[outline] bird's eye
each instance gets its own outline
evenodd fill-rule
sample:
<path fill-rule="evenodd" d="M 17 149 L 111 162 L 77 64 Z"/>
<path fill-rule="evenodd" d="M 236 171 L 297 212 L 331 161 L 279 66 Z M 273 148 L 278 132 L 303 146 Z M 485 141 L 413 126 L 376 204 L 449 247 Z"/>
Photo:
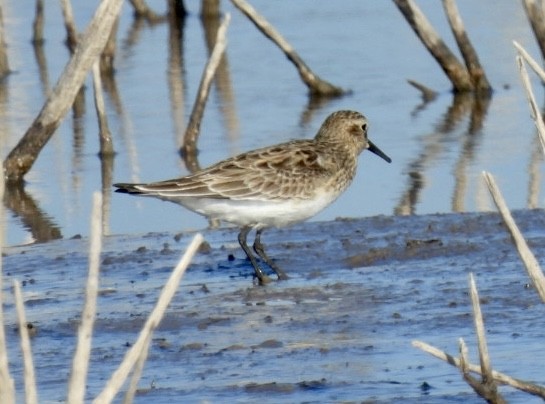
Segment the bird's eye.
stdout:
<path fill-rule="evenodd" d="M 362 129 L 364 132 L 367 131 L 367 123 L 365 123 L 362 125 Z"/>

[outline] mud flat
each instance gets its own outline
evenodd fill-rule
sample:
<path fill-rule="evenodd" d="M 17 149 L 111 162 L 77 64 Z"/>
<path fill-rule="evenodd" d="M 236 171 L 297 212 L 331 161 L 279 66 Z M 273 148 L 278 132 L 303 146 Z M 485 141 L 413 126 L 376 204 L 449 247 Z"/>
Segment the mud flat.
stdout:
<path fill-rule="evenodd" d="M 413 339 L 423 340 L 456 355 L 459 336 L 469 344 L 471 361 L 478 364 L 468 291 L 467 273 L 474 272 L 479 287 L 493 368 L 513 376 L 545 384 L 545 331 L 544 308 L 530 282 L 498 214 L 478 213 L 398 217 L 378 217 L 306 223 L 295 227 L 265 232 L 263 238 L 269 252 L 292 278 L 263 287 L 253 285 L 253 271 L 236 242 L 236 229 L 206 230 L 205 243 L 182 281 L 181 286 L 154 338 L 135 402 L 236 402 L 240 403 L 345 402 L 481 402 L 452 367 L 410 346 Z M 64 400 L 87 271 L 87 240 L 83 238 L 4 249 L 5 311 L 11 369 L 22 399 L 22 366 L 13 301 L 10 288 L 12 278 L 22 281 L 28 319 L 36 333 L 32 340 L 40 402 Z M 100 293 L 88 384 L 88 399 L 95 397 L 117 366 L 151 310 L 161 288 L 193 234 L 156 233 L 136 236 L 106 236 L 102 256 Z M 543 210 L 514 211 L 514 217 L 539 261 L 545 254 L 545 215 Z M 503 386 L 501 391 L 509 402 L 541 402 L 537 399 Z"/>

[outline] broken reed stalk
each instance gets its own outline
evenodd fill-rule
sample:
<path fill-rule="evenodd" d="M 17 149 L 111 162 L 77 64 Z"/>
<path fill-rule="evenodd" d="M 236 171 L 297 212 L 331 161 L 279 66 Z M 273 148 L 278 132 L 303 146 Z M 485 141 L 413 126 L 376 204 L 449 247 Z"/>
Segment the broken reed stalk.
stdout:
<path fill-rule="evenodd" d="M 514 42 L 515 46 L 518 50 L 519 54 L 516 58 L 517 66 L 518 64 L 520 74 L 530 107 L 530 114 L 537 129 L 538 135 L 542 149 L 542 151 L 545 155 L 545 126 L 542 115 L 536 101 L 532 88 L 527 70 L 522 59 L 523 57 L 528 64 L 532 67 L 545 83 L 545 73 L 527 53 L 518 43 Z"/>
<path fill-rule="evenodd" d="M 0 3 L 0 80 L 6 77 L 11 72 L 9 66 L 7 50 L 7 46 L 4 37 L 5 37 L 4 28 L 3 17 L 2 6 Z"/>
<path fill-rule="evenodd" d="M 72 8 L 70 0 L 60 0 L 63 17 L 66 31 L 67 34 L 66 39 L 66 44 L 71 54 L 74 53 L 77 46 L 78 40 L 78 35 L 77 30 L 74 19 L 73 14 Z"/>
<path fill-rule="evenodd" d="M 25 400 L 26 404 L 37 404 L 38 402 L 35 375 L 28 329 L 22 294 L 20 284 L 16 279 L 13 282 L 14 295 L 18 320 L 18 324 L 24 368 Z"/>
<path fill-rule="evenodd" d="M 202 0 L 201 2 L 200 17 L 203 18 L 217 18 L 221 15 L 220 0 Z"/>
<path fill-rule="evenodd" d="M 535 36 L 543 58 L 545 58 L 545 16 L 543 7 L 541 3 L 535 0 L 523 0 L 522 2 L 529 21 Z"/>
<path fill-rule="evenodd" d="M 467 347 L 463 338 L 459 338 L 459 351 L 460 355 L 459 360 L 459 367 L 464 377 L 464 379 L 467 377 L 471 377 L 470 374 L 469 364 L 470 364 L 468 356 L 468 351 Z"/>
<path fill-rule="evenodd" d="M 2 255 L 0 251 L 0 403 L 15 403 L 15 392 L 14 381 L 11 376 L 9 370 L 4 324 L 3 305 L 3 284 Z M 0 176 L 0 201 L 3 201 L 5 189 L 4 177 Z M 4 206 L 3 202 L 0 206 L 0 224 L 5 223 L 4 218 Z M 3 245 L 4 241 L 4 228 L 0 225 L 0 249 Z"/>
<path fill-rule="evenodd" d="M 447 46 L 434 29 L 431 24 L 423 13 L 413 0 L 394 0 L 394 2 L 405 18 L 413 30 L 443 70 L 448 77 L 452 84 L 455 92 L 468 92 L 473 91 L 473 87 L 469 73 Z"/>
<path fill-rule="evenodd" d="M 407 79 L 408 83 L 415 88 L 420 91 L 424 102 L 429 102 L 434 100 L 437 96 L 437 92 L 436 92 L 428 87 L 420 83 L 410 79 Z"/>
<path fill-rule="evenodd" d="M 473 273 L 469 273 L 470 296 L 472 304 L 474 321 L 477 336 L 479 357 L 481 369 L 482 382 L 473 383 L 477 380 L 470 378 L 468 382 L 475 392 L 489 402 L 500 404 L 504 403 L 505 401 L 498 392 L 496 383 L 495 383 L 490 362 L 490 358 L 487 345 L 484 323 L 477 289 Z"/>
<path fill-rule="evenodd" d="M 68 384 L 67 403 L 83 403 L 85 396 L 87 374 L 92 341 L 92 334 L 96 313 L 97 298 L 99 285 L 99 279 L 100 257 L 102 242 L 102 195 L 98 192 L 93 193 L 93 203 L 90 226 L 89 261 L 88 277 L 86 285 L 84 306 L 82 311 L 81 320 L 78 330 L 77 344 L 73 358 L 72 367 Z"/>
<path fill-rule="evenodd" d="M 62 119 L 73 103 L 89 69 L 102 51 L 108 39 L 110 32 L 123 4 L 123 0 L 103 0 L 98 7 L 85 33 L 79 42 L 75 52 L 66 66 L 57 84 L 48 98 L 40 112 L 17 145 L 12 150 L 4 161 L 3 166 L 6 180 L 13 183 L 21 182 L 34 163 L 42 149 L 49 140 L 60 124 Z"/>
<path fill-rule="evenodd" d="M 473 91 L 480 94 L 490 94 L 492 88 L 481 65 L 476 51 L 470 41 L 459 13 L 455 0 L 443 0 L 443 4 L 451 29 L 461 53 L 473 85 Z"/>
<path fill-rule="evenodd" d="M 100 71 L 100 60 L 97 59 L 92 66 L 93 86 L 94 92 L 94 99 L 98 122 L 99 130 L 100 149 L 99 156 L 110 156 L 114 154 L 113 143 L 111 133 L 109 129 L 105 110 L 105 106 L 102 88 L 102 83 Z"/>
<path fill-rule="evenodd" d="M 517 50 L 519 54 L 528 64 L 535 72 L 540 78 L 545 85 L 545 72 L 543 69 L 535 60 L 517 41 L 513 41 L 513 44 Z"/>
<path fill-rule="evenodd" d="M 161 20 L 162 18 L 149 8 L 145 1 L 146 0 L 129 0 L 134 10 L 134 14 L 135 18 L 143 18 L 149 22 L 153 22 Z"/>
<path fill-rule="evenodd" d="M 492 370 L 492 375 L 497 382 L 513 387 L 530 394 L 538 396 L 545 399 L 545 388 L 528 382 L 513 378 L 498 371 Z M 453 366 L 460 368 L 461 364 L 459 359 L 437 348 L 422 341 L 414 340 L 411 343 L 413 347 L 417 348 L 439 359 L 444 361 Z M 481 367 L 475 364 L 467 363 L 468 370 L 479 374 L 481 373 Z"/>
<path fill-rule="evenodd" d="M 44 28 L 44 9 L 43 0 L 36 0 L 35 13 L 35 18 L 33 24 L 33 30 L 32 43 L 35 45 L 39 45 L 43 44 L 44 40 L 43 34 Z"/>
<path fill-rule="evenodd" d="M 474 321 L 478 343 L 479 356 L 481 368 L 481 373 L 483 377 L 483 380 L 490 379 L 491 373 L 491 368 L 487 345 L 483 318 L 480 306 L 479 297 L 473 273 L 469 274 L 470 297 L 472 305 Z"/>
<path fill-rule="evenodd" d="M 288 59 L 295 65 L 303 82 L 307 85 L 311 96 L 331 97 L 340 96 L 348 92 L 323 80 L 314 73 L 304 62 L 294 49 L 278 31 L 262 16 L 248 3 L 244 0 L 230 0 L 236 7 L 249 18 L 252 23 L 268 38 L 274 42 L 285 54 Z"/>
<path fill-rule="evenodd" d="M 102 53 L 100 57 L 100 70 L 101 74 L 110 75 L 111 78 L 115 74 L 114 64 L 117 45 L 117 33 L 119 25 L 119 16 L 115 22 L 110 33 L 108 40 Z"/>
<path fill-rule="evenodd" d="M 545 277 L 536 258 L 531 251 L 516 224 L 495 181 L 493 176 L 487 172 L 483 172 L 483 176 L 487 184 L 488 188 L 505 224 L 507 227 L 516 246 L 518 252 L 524 264 L 530 278 L 542 301 L 545 302 Z"/>
<path fill-rule="evenodd" d="M 210 90 L 211 84 L 222 57 L 227 45 L 226 34 L 227 28 L 231 18 L 227 13 L 217 32 L 216 41 L 201 78 L 196 98 L 184 136 L 183 143 L 180 152 L 186 159 L 189 171 L 193 172 L 198 171 L 199 168 L 196 157 L 196 144 L 206 103 Z"/>
<path fill-rule="evenodd" d="M 155 307 L 144 325 L 140 334 L 135 342 L 127 352 L 122 362 L 113 374 L 103 390 L 94 401 L 95 404 L 110 403 L 113 399 L 123 384 L 131 370 L 142 353 L 142 351 L 146 346 L 146 341 L 157 327 L 163 317 L 164 313 L 176 291 L 180 281 L 190 262 L 203 240 L 202 235 L 197 234 L 193 239 L 183 256 L 164 286 Z"/>
<path fill-rule="evenodd" d="M 151 342 L 151 333 L 146 340 L 134 368 L 132 376 L 127 391 L 123 400 L 123 404 L 132 404 L 138 387 L 138 383 L 141 377 L 145 363 L 148 355 L 150 342 Z"/>
<path fill-rule="evenodd" d="M 463 378 L 478 395 L 486 399 L 486 391 L 483 391 L 483 386 L 481 382 L 476 378 L 472 376 L 468 367 L 469 360 L 468 357 L 468 350 L 464 341 L 461 337 L 459 340 L 459 347 L 460 359 L 459 357 L 460 365 L 460 369 L 462 373 Z"/>

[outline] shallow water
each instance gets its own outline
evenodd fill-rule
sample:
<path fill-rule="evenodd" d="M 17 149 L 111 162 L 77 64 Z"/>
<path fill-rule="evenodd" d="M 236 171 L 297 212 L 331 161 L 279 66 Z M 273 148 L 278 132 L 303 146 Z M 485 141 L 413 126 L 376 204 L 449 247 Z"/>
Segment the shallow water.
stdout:
<path fill-rule="evenodd" d="M 288 39 L 311 68 L 324 79 L 354 92 L 350 96 L 310 105 L 306 89 L 286 57 L 227 1 L 221 6 L 233 16 L 228 32 L 228 49 L 220 80 L 211 92 L 201 129 L 198 159 L 202 167 L 242 151 L 292 139 L 312 137 L 325 117 L 336 109 L 356 109 L 369 116 L 372 140 L 394 159 L 390 165 L 368 153 L 364 153 L 354 185 L 334 204 L 314 220 L 377 215 L 491 210 L 491 205 L 480 176 L 482 169 L 494 173 L 511 209 L 542 206 L 543 163 L 514 60 L 513 39 L 520 41 L 537 58 L 538 53 L 521 5 L 516 2 L 494 3 L 494 14 L 483 21 L 481 15 L 488 15 L 490 2 L 459 1 L 460 12 L 496 92 L 489 104 L 473 108 L 471 98 L 454 102 L 447 79 L 424 49 L 392 2 L 326 1 L 270 2 L 259 0 L 252 3 Z M 83 105 L 76 116 L 70 112 L 27 176 L 25 191 L 15 190 L 8 194 L 7 243 L 11 245 L 87 233 L 92 191 L 103 190 L 105 198 L 105 231 L 111 235 L 206 228 L 206 220 L 172 204 L 111 194 L 111 182 L 150 181 L 175 177 L 188 173 L 177 152 L 208 53 L 197 5 L 190 3 L 181 46 L 169 44 L 170 33 L 168 23 L 134 25 L 129 5 L 125 6 L 119 29 L 119 48 L 116 62 L 115 91 L 105 93 L 116 156 L 112 167 L 101 170 L 91 84 L 88 80 Z M 46 4 L 45 67 L 41 72 L 30 41 L 32 14 L 26 2 L 6 2 L 4 14 L 11 66 L 14 71 L 2 88 L 0 107 L 3 156 L 12 148 L 42 106 L 44 95 L 57 79 L 68 57 L 58 3 Z M 454 45 L 440 5 L 422 3 L 423 9 L 449 44 Z M 440 92 L 437 100 L 422 107 L 419 93 L 405 82 L 410 77 Z M 74 13 L 79 27 L 84 27 L 96 7 L 94 2 L 73 1 Z M 182 65 L 174 63 L 177 53 L 171 49 L 181 49 Z M 539 100 L 542 86 L 534 85 Z M 164 3 L 154 4 L 159 13 Z"/>
<path fill-rule="evenodd" d="M 252 286 L 252 269 L 235 242 L 236 231 L 214 229 L 203 234 L 209 246 L 196 256 L 153 339 L 136 402 L 165 402 L 183 397 L 184 402 L 395 402 L 482 402 L 463 381 L 456 369 L 410 346 L 417 338 L 457 356 L 458 338 L 463 337 L 469 346 L 471 362 L 477 363 L 476 341 L 468 293 L 468 272 L 476 274 L 493 368 L 518 378 L 545 384 L 542 313 L 544 308 L 528 278 L 498 214 L 450 214 L 399 218 L 383 217 L 310 223 L 287 230 L 272 230 L 264 236 L 270 253 L 292 278 L 263 287 Z M 164 283 L 193 234 L 152 233 L 141 237 L 110 236 L 104 241 L 98 307 L 88 382 L 88 400 L 100 391 L 136 337 Z M 63 400 L 80 310 L 87 265 L 85 240 L 66 240 L 28 247 L 9 247 L 5 255 L 6 287 L 14 277 L 25 281 L 23 289 L 29 319 L 37 333 L 32 340 L 40 399 Z M 516 212 L 515 218 L 537 257 L 545 255 L 544 216 L 543 210 Z M 9 357 L 18 390 L 22 394 L 21 365 L 11 293 L 6 290 L 7 331 L 10 345 Z M 539 402 L 530 396 L 502 386 L 501 391 L 510 403 Z"/>

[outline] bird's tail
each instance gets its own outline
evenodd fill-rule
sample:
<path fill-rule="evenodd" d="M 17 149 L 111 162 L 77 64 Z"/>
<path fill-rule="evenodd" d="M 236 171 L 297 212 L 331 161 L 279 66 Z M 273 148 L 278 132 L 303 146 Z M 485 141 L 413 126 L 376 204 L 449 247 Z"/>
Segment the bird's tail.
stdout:
<path fill-rule="evenodd" d="M 112 185 L 118 189 L 114 191 L 120 193 L 133 194 L 142 194 L 143 192 L 137 188 L 141 184 L 124 183 L 117 183 Z"/>

